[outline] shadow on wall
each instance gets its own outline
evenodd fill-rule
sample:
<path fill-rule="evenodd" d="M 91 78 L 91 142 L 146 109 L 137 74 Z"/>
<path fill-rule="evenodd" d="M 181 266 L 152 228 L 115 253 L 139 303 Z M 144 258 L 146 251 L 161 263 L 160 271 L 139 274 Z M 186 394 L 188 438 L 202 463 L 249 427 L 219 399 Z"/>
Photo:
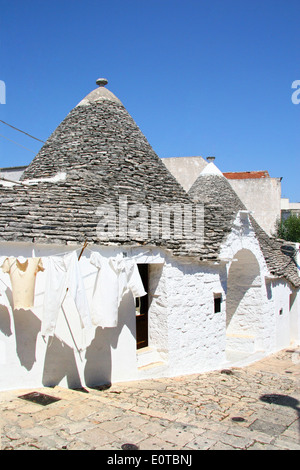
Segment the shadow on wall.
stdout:
<path fill-rule="evenodd" d="M 38 334 L 41 328 L 41 322 L 34 314 L 31 310 L 18 310 L 14 311 L 14 315 L 15 331 L 17 352 L 21 365 L 24 366 L 27 370 L 31 370 L 33 366 L 36 361 L 36 343 Z"/>
<path fill-rule="evenodd" d="M 12 315 L 12 319 L 8 307 L 4 306 L 0 306 L 0 329 L 4 335 L 8 337 L 12 335 L 13 331 L 11 322 L 13 321 L 14 325 L 16 348 L 16 352 L 21 365 L 30 371 L 36 361 L 36 343 L 38 334 L 41 328 L 41 322 L 34 314 L 31 310 L 13 310 L 11 307 Z M 13 305 L 12 293 L 11 289 L 7 288 L 6 291 L 7 298 L 10 304 Z"/>
<path fill-rule="evenodd" d="M 134 338 L 136 337 L 136 329 L 135 304 L 131 293 L 127 293 L 123 298 L 119 307 L 118 323 L 115 328 L 105 328 L 103 329 L 99 327 L 96 329 L 95 336 L 90 346 L 87 348 L 85 357 L 86 361 L 86 364 L 84 372 L 85 384 L 91 388 L 100 384 L 110 384 L 112 375 L 112 363 L 111 350 L 117 348 L 120 335 L 124 327 L 127 327 Z"/>
<path fill-rule="evenodd" d="M 128 293 L 123 298 L 119 308 L 119 318 L 117 327 L 103 329 L 99 327 L 95 330 L 95 336 L 89 347 L 85 351 L 80 351 L 81 361 L 85 359 L 84 376 L 85 385 L 89 387 L 111 383 L 112 371 L 112 359 L 111 354 L 112 350 L 117 348 L 120 335 L 125 326 L 134 339 L 136 335 L 136 326 L 135 305 L 132 294 Z M 7 337 L 15 336 L 16 353 L 21 365 L 30 372 L 37 360 L 36 353 L 37 339 L 41 329 L 41 320 L 30 310 L 16 310 L 12 309 L 13 302 L 11 289 L 7 289 L 6 293 L 10 307 L 0 305 L 0 331 Z M 82 388 L 82 377 L 79 371 L 74 349 L 54 335 L 48 339 L 43 367 L 42 385 L 51 387 L 57 386 L 65 377 L 69 388 Z M 127 357 L 123 356 L 122 360 L 123 367 L 127 367 Z"/>
<path fill-rule="evenodd" d="M 245 297 L 252 287 L 257 287 L 261 285 L 260 274 L 260 268 L 256 258 L 250 250 L 244 249 L 235 255 L 236 261 L 231 266 L 228 274 L 227 287 L 227 303 L 226 326 L 229 329 L 230 324 L 242 301 Z"/>
<path fill-rule="evenodd" d="M 128 293 L 123 299 L 120 305 L 119 312 L 119 319 L 117 327 L 103 329 L 99 327 L 95 330 L 95 336 L 89 347 L 85 351 L 81 351 L 81 355 L 85 355 L 84 381 L 86 386 L 91 388 L 103 384 L 111 384 L 112 368 L 112 362 L 111 351 L 117 347 L 119 337 L 124 327 L 128 327 L 132 335 L 135 337 L 135 314 L 133 298 L 128 300 Z M 75 358 L 74 350 L 59 339 L 56 336 L 49 338 L 47 348 L 44 365 L 43 379 L 42 382 L 44 386 L 53 386 L 57 385 L 66 377 L 67 383 L 69 388 L 84 388 L 82 383 Z M 132 308 L 130 316 L 126 307 L 128 306 L 129 301 Z"/>
<path fill-rule="evenodd" d="M 0 330 L 6 337 L 10 337 L 12 335 L 11 322 L 10 314 L 8 308 L 5 306 L 0 305 Z"/>
<path fill-rule="evenodd" d="M 52 387 L 59 384 L 62 379 L 66 377 L 69 388 L 80 388 L 81 384 L 80 377 L 77 368 L 77 366 L 73 349 L 54 336 L 49 338 L 47 348 L 44 365 L 44 369 L 42 382 L 44 386 L 48 386 Z"/>

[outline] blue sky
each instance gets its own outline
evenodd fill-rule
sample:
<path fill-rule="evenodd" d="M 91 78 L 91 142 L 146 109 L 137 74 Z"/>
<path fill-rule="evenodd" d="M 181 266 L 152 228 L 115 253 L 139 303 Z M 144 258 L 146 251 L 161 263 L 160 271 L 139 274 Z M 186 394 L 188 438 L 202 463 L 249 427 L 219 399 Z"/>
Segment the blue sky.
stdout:
<path fill-rule="evenodd" d="M 272 177 L 282 177 L 282 196 L 299 203 L 300 106 L 292 103 L 292 83 L 300 78 L 300 0 L 112 0 L 51 0 L 51 2 L 39 0 L 1 0 L 0 39 L 0 79 L 6 84 L 6 104 L 0 104 L 0 119 L 45 141 L 73 107 L 96 86 L 94 81 L 99 77 L 106 77 L 109 82 L 108 87 L 123 103 L 160 157 L 215 155 L 220 171 L 268 170 Z M 24 165 L 29 163 L 42 144 L 0 123 L 0 167 Z M 26 149 L 3 138 L 14 140 Z"/>

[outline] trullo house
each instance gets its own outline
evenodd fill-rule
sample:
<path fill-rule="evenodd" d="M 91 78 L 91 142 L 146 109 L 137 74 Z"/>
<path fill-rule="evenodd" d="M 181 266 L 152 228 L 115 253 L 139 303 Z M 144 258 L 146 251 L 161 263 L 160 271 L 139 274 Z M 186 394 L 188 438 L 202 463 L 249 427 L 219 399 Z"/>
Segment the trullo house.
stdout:
<path fill-rule="evenodd" d="M 189 192 L 185 192 L 161 161 L 119 99 L 106 88 L 107 80 L 99 79 L 96 88 L 74 107 L 50 137 L 25 171 L 20 182 L 0 181 L 0 390 L 60 385 L 74 388 L 149 377 L 173 376 L 206 371 L 255 359 L 300 342 L 298 247 L 272 239 L 259 227 L 213 162 L 207 165 Z"/>

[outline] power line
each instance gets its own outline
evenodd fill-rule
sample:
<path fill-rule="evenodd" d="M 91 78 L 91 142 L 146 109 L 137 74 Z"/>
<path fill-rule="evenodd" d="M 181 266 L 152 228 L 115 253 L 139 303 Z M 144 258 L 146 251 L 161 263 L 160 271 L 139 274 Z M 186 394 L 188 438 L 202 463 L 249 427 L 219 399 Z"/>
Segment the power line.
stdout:
<path fill-rule="evenodd" d="M 36 154 L 36 152 L 14 141 L 6 137 L 1 134 L 0 133 L 0 137 L 2 137 L 6 139 L 11 142 L 12 142 L 21 147 L 35 154 Z"/>
<path fill-rule="evenodd" d="M 15 130 L 16 130 L 34 139 L 43 143 L 45 143 L 44 141 L 33 136 L 13 126 L 9 124 L 2 120 L 0 120 L 0 122 L 1 122 L 6 125 L 14 129 Z"/>

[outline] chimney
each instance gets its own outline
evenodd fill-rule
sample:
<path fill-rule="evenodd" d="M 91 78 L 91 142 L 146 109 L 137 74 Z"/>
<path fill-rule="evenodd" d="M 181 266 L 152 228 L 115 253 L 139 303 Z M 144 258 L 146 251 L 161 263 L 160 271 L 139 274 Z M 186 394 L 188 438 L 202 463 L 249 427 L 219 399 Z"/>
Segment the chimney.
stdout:
<path fill-rule="evenodd" d="M 215 157 L 213 156 L 209 156 L 208 158 L 207 156 L 207 161 L 210 163 L 214 161 L 215 159 Z"/>

